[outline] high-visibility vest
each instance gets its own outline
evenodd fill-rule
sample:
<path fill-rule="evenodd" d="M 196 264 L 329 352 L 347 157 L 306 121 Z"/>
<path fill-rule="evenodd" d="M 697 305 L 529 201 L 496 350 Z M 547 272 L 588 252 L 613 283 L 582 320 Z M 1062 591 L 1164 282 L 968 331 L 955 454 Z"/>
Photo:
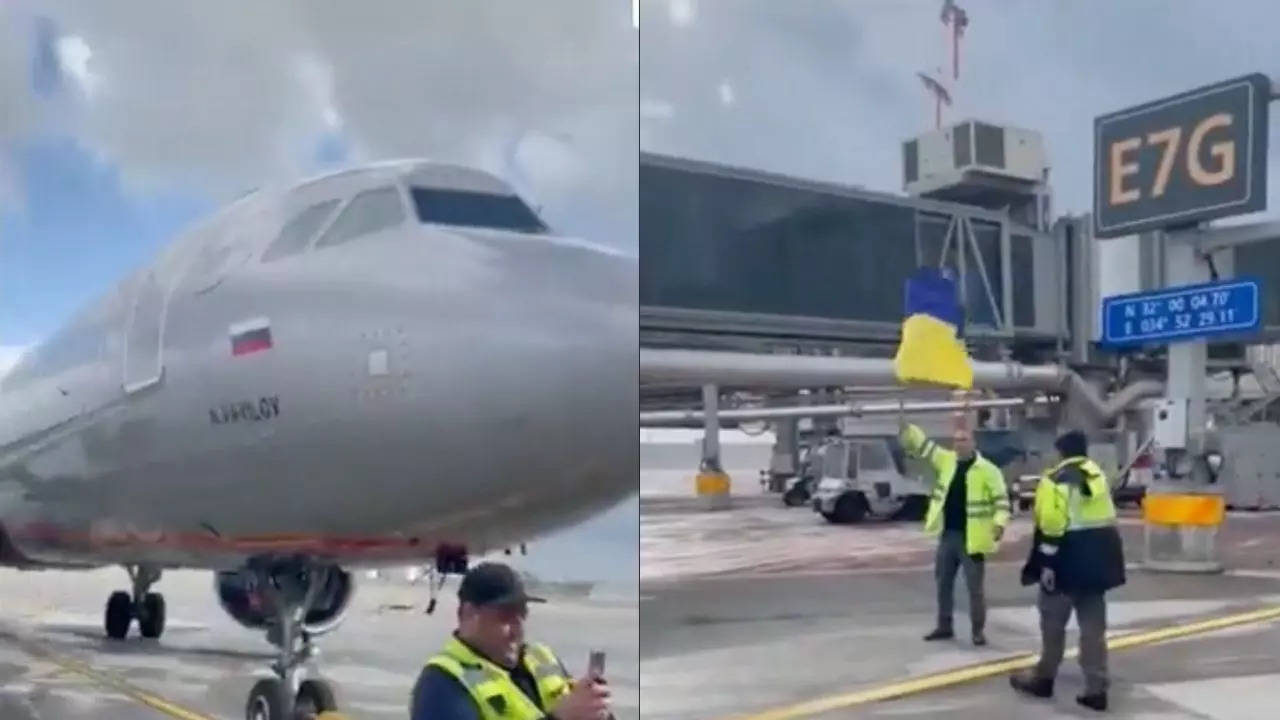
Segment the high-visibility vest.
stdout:
<path fill-rule="evenodd" d="M 1033 511 L 1039 544 L 1036 549 L 1057 572 L 1057 586 L 1066 592 L 1103 592 L 1123 584 L 1125 580 L 1122 544 L 1110 486 L 1104 473 L 1098 465 L 1086 457 L 1072 457 L 1059 462 L 1043 474 L 1037 487 Z"/>
<path fill-rule="evenodd" d="M 995 464 L 975 452 L 975 457 L 965 476 L 966 532 L 966 553 L 988 555 L 996 552 L 999 544 L 995 537 L 995 528 L 1006 526 L 1010 518 L 1010 502 L 1002 472 Z M 926 436 L 922 429 L 914 425 L 906 425 L 900 439 L 906 451 L 929 462 L 936 475 L 925 520 L 925 533 L 936 536 L 942 532 L 944 521 L 943 507 L 955 473 L 958 460 L 955 452 L 941 446 Z"/>
<path fill-rule="evenodd" d="M 1115 526 L 1116 514 L 1108 483 L 1102 470 L 1091 460 L 1085 457 L 1074 457 L 1061 461 L 1043 474 L 1037 487 L 1034 508 L 1035 525 L 1043 534 L 1041 552 L 1048 556 L 1053 556 L 1066 533 Z"/>
<path fill-rule="evenodd" d="M 535 679 L 543 711 L 513 681 L 506 670 L 473 651 L 455 637 L 450 639 L 439 654 L 430 659 L 426 665 L 437 667 L 455 677 L 470 693 L 485 720 L 538 720 L 545 717 L 560 699 L 571 690 L 571 679 L 563 674 L 561 663 L 547 646 L 530 643 L 522 654 L 522 663 Z"/>

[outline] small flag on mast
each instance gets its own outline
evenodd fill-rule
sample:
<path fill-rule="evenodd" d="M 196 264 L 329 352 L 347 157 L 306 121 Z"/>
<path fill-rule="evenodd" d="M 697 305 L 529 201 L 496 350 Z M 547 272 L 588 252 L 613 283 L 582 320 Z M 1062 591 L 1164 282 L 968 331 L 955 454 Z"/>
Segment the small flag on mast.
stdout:
<path fill-rule="evenodd" d="M 927 89 L 945 104 L 951 106 L 951 98 L 949 93 L 943 85 L 935 79 L 923 73 L 917 73 Z"/>

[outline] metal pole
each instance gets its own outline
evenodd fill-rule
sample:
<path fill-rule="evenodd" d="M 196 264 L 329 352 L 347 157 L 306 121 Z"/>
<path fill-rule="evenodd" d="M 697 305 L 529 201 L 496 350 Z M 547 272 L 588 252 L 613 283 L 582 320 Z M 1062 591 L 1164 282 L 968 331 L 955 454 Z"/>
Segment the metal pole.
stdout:
<path fill-rule="evenodd" d="M 798 471 L 797 455 L 798 447 L 798 418 L 784 418 L 774 423 L 775 441 L 770 460 L 770 491 L 777 492 L 783 492 L 785 488 L 782 483 L 788 478 L 795 476 Z"/>
<path fill-rule="evenodd" d="M 720 456 L 719 433 L 720 429 L 719 414 L 719 387 L 713 384 L 704 384 L 702 390 L 704 409 L 703 417 L 704 423 L 703 455 L 698 474 L 695 479 L 695 493 L 703 502 L 707 510 L 721 510 L 729 507 L 730 491 L 730 480 L 723 470 Z"/>
<path fill-rule="evenodd" d="M 1187 438 L 1187 450 L 1194 452 L 1202 446 L 1206 419 L 1205 406 L 1205 392 L 1207 357 L 1207 343 L 1203 340 L 1170 344 L 1168 351 L 1166 393 L 1169 398 L 1186 402 Z M 1179 234 L 1168 234 L 1165 238 L 1166 283 L 1170 286 L 1197 284 L 1209 281 L 1207 268 L 1197 257 L 1197 248 L 1190 237 Z"/>
<path fill-rule="evenodd" d="M 1166 397 L 1180 405 L 1185 404 L 1185 427 L 1177 427 L 1181 449 L 1168 442 L 1166 461 L 1171 467 L 1184 467 L 1187 475 L 1172 482 L 1153 483 L 1144 500 L 1144 563 L 1148 569 L 1170 572 L 1219 572 L 1223 569 L 1217 544 L 1224 500 L 1219 489 L 1210 484 L 1208 470 L 1201 459 L 1207 447 L 1205 396 L 1207 353 L 1206 340 L 1171 343 L 1168 347 Z M 1208 280 L 1207 268 L 1198 256 L 1197 236 L 1203 233 L 1194 231 L 1164 234 L 1165 283 L 1169 286 L 1197 284 Z M 1199 518 L 1216 516 L 1217 522 L 1204 522 Z M 1189 521 L 1194 514 L 1198 520 Z"/>
<path fill-rule="evenodd" d="M 701 470 L 705 472 L 722 472 L 720 457 L 719 436 L 720 427 L 719 398 L 717 385 L 707 384 L 702 389 L 704 412 L 700 414 L 703 421 L 704 432 Z"/>
<path fill-rule="evenodd" d="M 745 421 L 795 419 L 809 417 L 829 417 L 883 415 L 903 413 L 931 413 L 986 408 L 1015 408 L 1029 403 L 1022 398 L 997 398 L 991 399 L 938 401 L 865 403 L 853 404 L 834 404 L 792 407 L 752 408 L 718 411 L 714 417 L 718 420 Z M 640 424 L 646 426 L 679 425 L 702 421 L 706 428 L 709 419 L 706 413 L 696 410 L 671 410 L 667 411 L 650 411 L 640 413 Z M 1047 404 L 1049 400 L 1037 397 L 1031 404 Z"/>
<path fill-rule="evenodd" d="M 776 355 L 716 351 L 640 348 L 640 380 L 646 383 L 671 383 L 689 386 L 711 383 L 759 388 L 795 387 L 839 387 L 847 385 L 875 385 L 893 388 L 899 386 L 891 359 L 883 358 Z M 1030 366 L 1012 362 L 973 362 L 975 388 L 1061 391 L 1071 374 L 1069 370 L 1055 365 Z"/>

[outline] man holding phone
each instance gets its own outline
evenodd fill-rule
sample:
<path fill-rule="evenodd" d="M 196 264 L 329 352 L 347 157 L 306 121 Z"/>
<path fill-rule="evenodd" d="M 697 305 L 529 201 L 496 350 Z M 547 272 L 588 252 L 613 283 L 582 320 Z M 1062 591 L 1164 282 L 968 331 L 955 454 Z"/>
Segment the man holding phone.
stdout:
<path fill-rule="evenodd" d="M 539 720 L 608 720 L 611 716 L 608 705 L 609 692 L 603 678 L 603 653 L 592 653 L 588 674 L 574 682 L 554 653 L 544 645 L 525 642 L 524 627 L 529 603 L 546 602 L 526 594 L 522 581 L 510 567 L 499 563 L 482 563 L 466 574 L 459 589 L 458 628 L 439 654 L 429 660 L 413 689 L 410 720 Z"/>

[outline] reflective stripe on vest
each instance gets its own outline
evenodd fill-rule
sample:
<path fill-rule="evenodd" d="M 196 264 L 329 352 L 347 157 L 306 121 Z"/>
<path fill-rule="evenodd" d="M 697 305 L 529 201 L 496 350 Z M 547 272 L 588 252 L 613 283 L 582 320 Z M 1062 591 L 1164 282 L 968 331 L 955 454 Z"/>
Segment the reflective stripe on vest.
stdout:
<path fill-rule="evenodd" d="M 1069 465 L 1076 465 L 1085 475 L 1085 484 L 1102 477 L 1105 495 L 1087 498 L 1083 495 L 1081 487 L 1074 485 L 1068 485 L 1064 488 L 1066 496 L 1067 521 L 1064 536 L 1068 533 L 1116 526 L 1118 521 L 1113 506 L 1110 506 L 1110 489 L 1099 469 L 1088 458 L 1070 458 L 1053 467 L 1046 475 L 1051 478 L 1060 470 Z M 1086 503 L 1104 503 L 1109 510 L 1107 517 L 1093 518 L 1086 518 Z M 1043 543 L 1038 547 L 1043 554 L 1052 556 L 1058 552 L 1057 544 Z M 1064 484 L 1055 482 L 1059 488 Z"/>
<path fill-rule="evenodd" d="M 966 513 L 968 517 L 975 517 L 986 518 L 993 517 L 995 512 L 995 504 L 989 500 L 983 500 L 981 501 L 970 501 L 966 503 Z"/>
<path fill-rule="evenodd" d="M 511 679 L 508 672 L 474 652 L 455 637 L 449 640 L 440 654 L 430 659 L 427 665 L 438 667 L 456 678 L 467 690 L 477 704 L 484 720 L 538 720 L 546 715 Z M 524 667 L 534 677 L 543 707 L 550 709 L 571 687 L 569 678 L 565 677 L 554 654 L 545 645 L 531 644 L 523 652 L 522 660 Z"/>
<path fill-rule="evenodd" d="M 1079 488 L 1072 487 L 1068 489 L 1068 520 L 1066 532 L 1070 532 L 1117 525 L 1117 520 L 1114 514 L 1110 517 L 1088 520 L 1084 518 L 1084 503 L 1086 499 Z"/>
<path fill-rule="evenodd" d="M 1007 512 L 1010 508 L 1010 503 L 1007 496 L 994 499 L 974 500 L 966 500 L 965 504 L 967 517 L 974 518 L 994 518 L 995 514 L 1002 510 Z M 930 496 L 935 501 L 941 503 L 945 501 L 945 492 L 941 484 L 936 484 Z M 969 480 L 966 472 L 966 485 Z M 966 487 L 966 495 L 969 493 Z"/>
<path fill-rule="evenodd" d="M 526 648 L 525 661 L 526 666 L 535 679 L 545 707 L 551 708 L 560 697 L 568 692 L 570 688 L 569 679 L 564 676 L 559 662 L 554 654 L 547 646 L 539 644 L 531 644 Z"/>

